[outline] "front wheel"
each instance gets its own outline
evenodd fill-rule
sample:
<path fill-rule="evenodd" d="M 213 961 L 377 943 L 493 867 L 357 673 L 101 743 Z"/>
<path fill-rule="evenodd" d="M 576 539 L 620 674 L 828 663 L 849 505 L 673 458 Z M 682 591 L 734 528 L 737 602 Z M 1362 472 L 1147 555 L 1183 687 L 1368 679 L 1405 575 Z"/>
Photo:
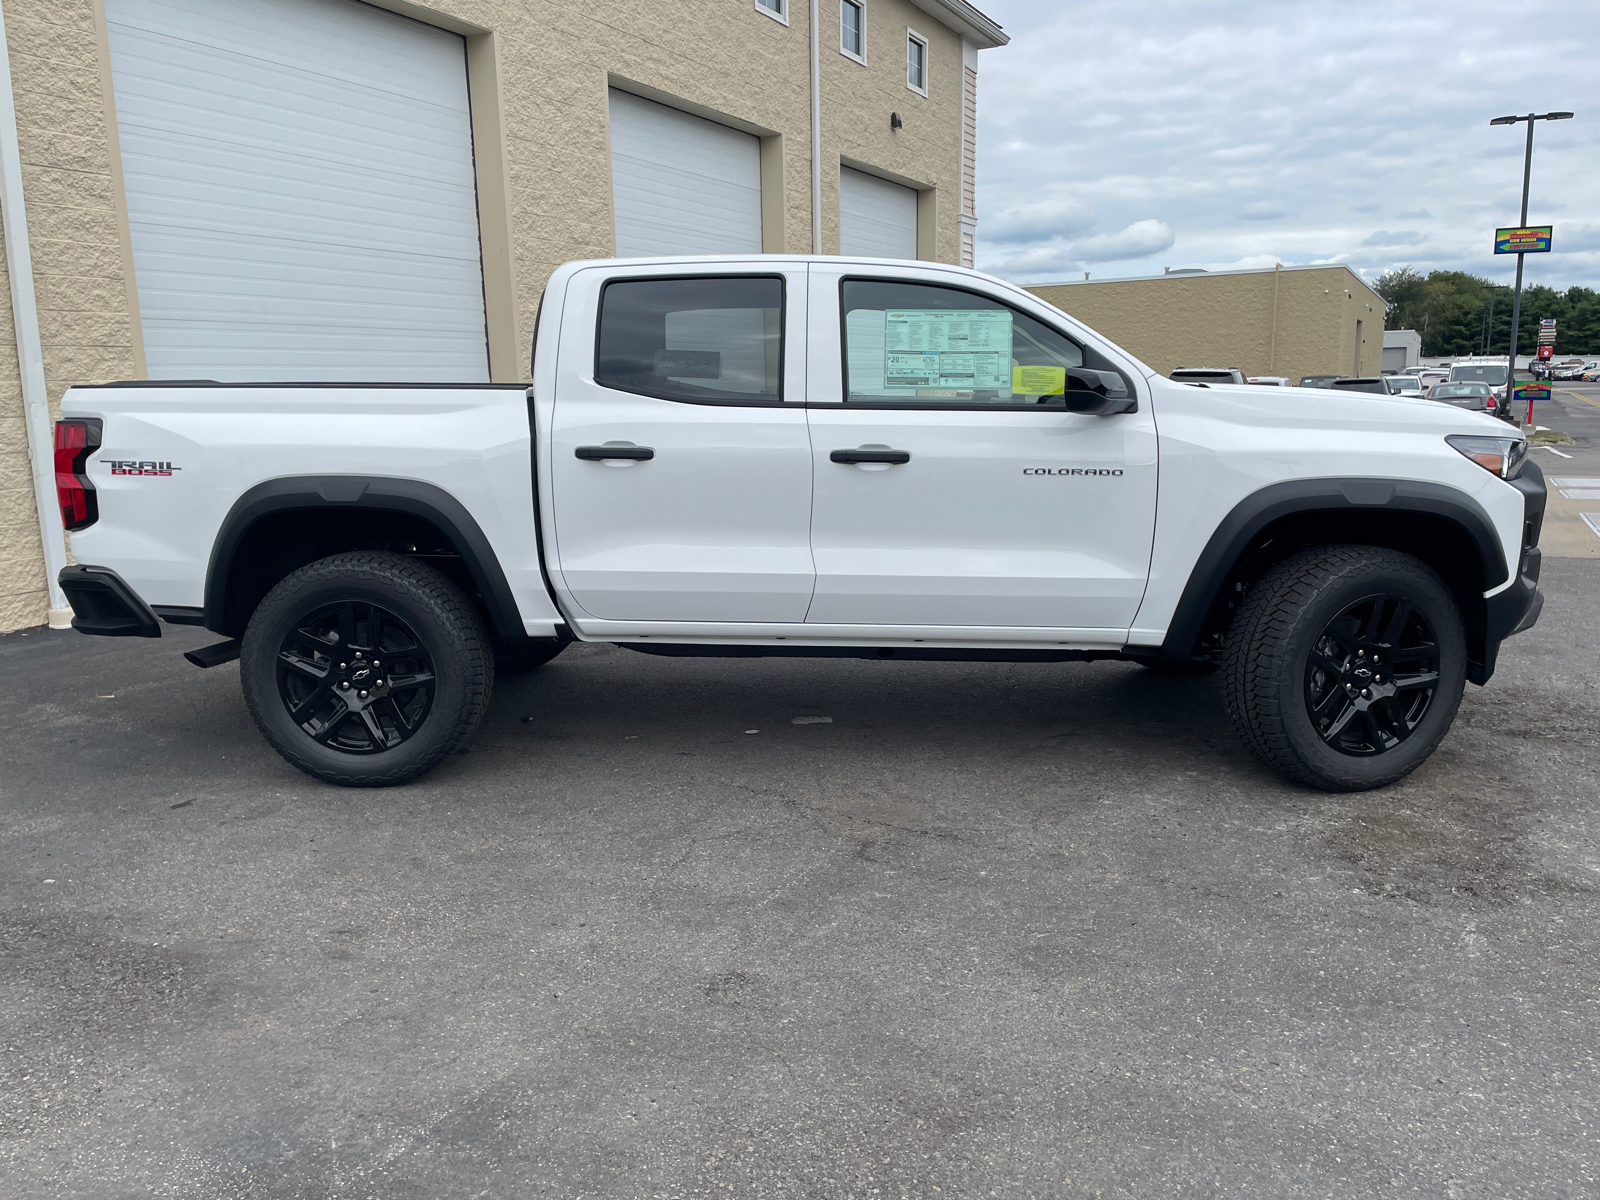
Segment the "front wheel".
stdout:
<path fill-rule="evenodd" d="M 1359 546 L 1330 546 L 1304 551 L 1277 565 L 1247 591 L 1229 629 L 1224 665 L 1225 698 L 1229 715 L 1249 751 L 1264 764 L 1301 783 L 1336 793 L 1383 787 L 1406 776 L 1430 756 L 1453 724 L 1465 684 L 1466 648 L 1463 625 L 1455 600 L 1439 576 L 1419 560 L 1392 550 Z"/>
<path fill-rule="evenodd" d="M 350 786 L 384 786 L 405 783 L 423 774 L 467 741 L 487 708 L 495 674 L 492 642 L 477 609 L 451 580 L 432 567 L 395 553 L 351 552 L 316 561 L 289 575 L 270 591 L 251 617 L 241 648 L 241 680 L 247 705 L 263 736 L 293 765 L 323 781 Z"/>

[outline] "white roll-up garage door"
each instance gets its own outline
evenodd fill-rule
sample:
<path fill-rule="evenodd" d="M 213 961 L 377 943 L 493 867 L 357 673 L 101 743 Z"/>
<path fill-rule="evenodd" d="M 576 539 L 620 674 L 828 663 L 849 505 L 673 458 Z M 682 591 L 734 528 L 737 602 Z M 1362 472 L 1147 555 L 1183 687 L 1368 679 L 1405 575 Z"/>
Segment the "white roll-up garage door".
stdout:
<path fill-rule="evenodd" d="M 615 89 L 610 92 L 610 125 L 616 252 L 621 257 L 685 254 L 758 253 L 762 250 L 760 156 L 758 137 Z"/>
<path fill-rule="evenodd" d="M 113 79 L 144 344 L 151 377 L 271 380 L 475 381 L 488 379 L 485 315 L 464 46 L 460 36 L 353 0 L 106 0 Z"/>
<path fill-rule="evenodd" d="M 848 167 L 841 167 L 840 183 L 841 254 L 908 259 L 917 258 L 917 217 L 918 195 L 915 190 Z"/>

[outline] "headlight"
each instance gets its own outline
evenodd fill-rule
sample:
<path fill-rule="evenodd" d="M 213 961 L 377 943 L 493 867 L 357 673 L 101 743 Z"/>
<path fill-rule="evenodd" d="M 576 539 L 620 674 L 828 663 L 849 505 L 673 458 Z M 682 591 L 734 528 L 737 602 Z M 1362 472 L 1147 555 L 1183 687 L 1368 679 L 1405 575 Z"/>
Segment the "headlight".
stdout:
<path fill-rule="evenodd" d="M 1449 445 L 1461 454 L 1505 480 L 1517 478 L 1527 453 L 1527 442 L 1520 438 L 1474 435 L 1449 435 L 1445 439 Z"/>

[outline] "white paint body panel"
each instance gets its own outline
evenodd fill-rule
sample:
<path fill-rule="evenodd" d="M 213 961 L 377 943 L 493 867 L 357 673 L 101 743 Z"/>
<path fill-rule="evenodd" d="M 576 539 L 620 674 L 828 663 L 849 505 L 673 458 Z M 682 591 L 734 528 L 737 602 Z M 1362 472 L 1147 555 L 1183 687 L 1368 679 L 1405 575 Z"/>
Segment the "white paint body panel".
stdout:
<path fill-rule="evenodd" d="M 100 521 L 70 537 L 78 560 L 114 569 L 150 604 L 201 607 L 211 552 L 225 516 L 243 493 L 266 480 L 322 475 L 404 478 L 430 483 L 449 493 L 473 515 L 501 564 L 530 636 L 550 636 L 559 618 L 540 571 L 529 475 L 531 444 L 524 388 L 228 388 L 76 388 L 63 401 L 64 415 L 102 417 L 103 447 L 90 458 L 89 477 L 99 493 Z M 113 476 L 105 459 L 170 460 L 178 470 L 168 478 Z"/>
<path fill-rule="evenodd" d="M 1346 476 L 1437 483 L 1480 505 L 1498 531 L 1508 565 L 1521 551 L 1523 496 L 1448 447 L 1447 433 L 1506 434 L 1494 418 L 1411 397 L 1243 387 L 1196 388 L 1162 379 L 1064 314 L 1012 285 L 954 267 L 903 262 L 763 256 L 570 263 L 554 272 L 545 295 L 531 405 L 520 387 L 145 387 L 72 389 L 63 400 L 63 415 L 102 418 L 105 438 L 88 471 L 99 493 L 99 523 L 71 537 L 77 560 L 114 569 L 150 604 L 201 606 L 210 552 L 225 514 L 245 491 L 264 480 L 307 475 L 366 475 L 427 481 L 453 495 L 477 520 L 509 582 L 529 635 L 548 636 L 564 621 L 583 639 L 721 643 L 1110 649 L 1160 644 L 1197 559 L 1227 513 L 1253 493 L 1280 481 Z M 1001 298 L 1094 348 L 1135 380 L 1141 411 L 1105 419 L 1062 414 L 844 411 L 838 316 L 815 301 L 845 273 L 891 273 L 906 280 L 953 283 Z M 745 273 L 783 274 L 788 281 L 783 406 L 685 405 L 599 389 L 593 382 L 594 331 L 600 283 L 622 275 Z M 1049 445 L 1072 443 L 1072 452 L 1156 471 L 1154 510 L 1145 489 L 1043 491 L 1053 479 L 1020 475 Z M 928 436 L 927 460 L 951 472 L 885 502 L 880 485 L 895 476 L 827 462 L 832 448 Z M 654 445 L 659 459 L 622 469 L 573 459 L 574 446 L 609 441 Z M 173 461 L 172 477 L 112 477 L 105 459 Z M 850 531 L 847 513 L 877 504 L 872 529 Z M 536 520 L 555 592 L 544 585 Z M 1020 420 L 997 436 L 991 424 L 1013 414 Z M 1152 559 L 1147 585 L 1137 562 L 1142 552 Z M 906 580 L 938 583 L 917 593 Z"/>
<path fill-rule="evenodd" d="M 109 43 L 143 334 L 151 378 L 240 380 L 477 381 L 489 379 L 475 177 L 463 38 L 355 0 L 106 0 Z"/>
<path fill-rule="evenodd" d="M 835 624 L 1033 627 L 1075 631 L 1073 636 L 1112 641 L 1128 628 L 1144 594 L 1155 518 L 1157 450 L 1154 422 L 1147 403 L 1138 412 L 1103 418 L 1053 411 L 858 408 L 844 402 L 838 333 L 814 341 L 808 391 L 816 476 L 812 518 L 812 546 L 819 579 L 807 623 Z M 840 330 L 840 283 L 845 276 L 953 283 L 970 287 L 970 281 L 927 269 L 861 265 L 815 267 L 811 274 L 811 322 L 817 329 Z M 905 450 L 913 457 L 904 465 L 832 463 L 830 452 L 870 445 Z M 1040 475 L 1032 472 L 1077 468 L 1120 472 L 1114 476 Z M 1130 368 L 1137 389 L 1141 374 Z"/>
<path fill-rule="evenodd" d="M 683 403 L 604 388 L 594 381 L 596 329 L 602 285 L 608 280 L 661 273 L 660 263 L 644 269 L 591 269 L 578 273 L 566 287 L 546 472 L 552 528 L 552 576 L 580 626 L 590 618 L 706 622 L 798 622 L 804 620 L 815 577 L 808 540 L 813 468 L 804 407 L 723 406 Z M 788 375 L 804 377 L 806 270 L 785 271 Z M 655 450 L 653 460 L 630 462 L 580 461 L 575 448 L 620 440 Z M 773 274 L 770 263 L 723 264 L 721 271 Z"/>

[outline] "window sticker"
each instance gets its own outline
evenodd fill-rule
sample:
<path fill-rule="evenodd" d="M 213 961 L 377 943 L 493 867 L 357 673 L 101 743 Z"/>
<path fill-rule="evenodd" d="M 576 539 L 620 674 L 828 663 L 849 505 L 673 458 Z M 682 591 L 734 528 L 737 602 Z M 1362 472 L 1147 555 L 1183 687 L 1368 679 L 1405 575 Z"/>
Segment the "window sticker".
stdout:
<path fill-rule="evenodd" d="M 1032 395 L 1052 395 L 1065 393 L 1065 368 L 1054 366 L 1013 366 L 1012 371 L 1012 391 L 1019 394 Z"/>
<path fill-rule="evenodd" d="M 1012 314 L 1008 311 L 984 310 L 890 310 L 885 313 L 884 388 L 952 388 L 1011 392 Z"/>

